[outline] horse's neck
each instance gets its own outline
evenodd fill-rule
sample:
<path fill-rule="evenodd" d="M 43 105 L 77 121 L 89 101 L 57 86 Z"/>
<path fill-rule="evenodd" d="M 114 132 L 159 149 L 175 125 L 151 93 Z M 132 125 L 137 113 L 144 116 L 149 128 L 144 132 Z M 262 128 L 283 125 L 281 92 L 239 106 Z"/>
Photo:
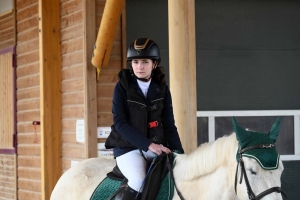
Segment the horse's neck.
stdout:
<path fill-rule="evenodd" d="M 174 174 L 177 179 L 186 180 L 191 180 L 201 176 L 209 174 L 214 172 L 217 168 L 221 167 L 232 166 L 235 162 L 235 155 L 237 148 L 237 142 L 235 132 L 228 137 L 224 137 L 220 138 L 214 142 L 210 143 L 206 143 L 197 148 L 195 151 L 188 155 L 178 155 L 176 159 L 176 164 L 174 170 Z"/>

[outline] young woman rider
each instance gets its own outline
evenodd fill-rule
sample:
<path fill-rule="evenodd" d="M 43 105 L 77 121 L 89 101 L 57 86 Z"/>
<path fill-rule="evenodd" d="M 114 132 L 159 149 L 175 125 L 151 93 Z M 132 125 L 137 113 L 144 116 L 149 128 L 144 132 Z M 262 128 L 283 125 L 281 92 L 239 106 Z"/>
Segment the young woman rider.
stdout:
<path fill-rule="evenodd" d="M 173 150 L 178 150 L 184 154 L 184 151 L 175 124 L 173 112 L 172 101 L 170 91 L 165 81 L 165 76 L 162 71 L 162 67 L 158 67 L 161 59 L 158 45 L 152 40 L 148 38 L 138 38 L 129 47 L 127 53 L 127 61 L 129 65 L 129 69 L 124 69 L 120 71 L 118 75 L 119 81 L 116 85 L 114 90 L 112 111 L 114 123 L 114 136 L 108 137 L 106 145 L 114 147 L 113 151 L 119 168 L 122 173 L 128 180 L 128 186 L 122 194 L 120 199 L 128 200 L 132 200 L 140 189 L 146 175 L 146 159 L 152 159 L 156 155 L 162 154 L 163 152 L 168 154 Z"/>

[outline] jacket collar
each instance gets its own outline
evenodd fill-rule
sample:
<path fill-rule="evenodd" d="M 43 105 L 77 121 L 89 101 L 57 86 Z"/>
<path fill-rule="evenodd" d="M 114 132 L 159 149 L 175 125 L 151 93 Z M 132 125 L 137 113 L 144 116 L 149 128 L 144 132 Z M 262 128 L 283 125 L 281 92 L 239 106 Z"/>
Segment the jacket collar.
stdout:
<path fill-rule="evenodd" d="M 155 82 L 156 81 L 152 80 L 149 87 L 147 95 L 147 98 L 148 102 L 151 102 L 160 91 L 160 85 Z"/>
<path fill-rule="evenodd" d="M 160 85 L 157 83 L 152 79 L 150 84 L 149 87 L 147 94 L 147 96 L 146 100 L 149 102 L 151 102 L 160 91 Z M 144 94 L 143 93 L 139 87 L 137 81 L 137 79 L 136 78 L 132 78 L 132 87 L 136 90 L 137 94 L 138 94 L 143 97 L 145 98 Z"/>

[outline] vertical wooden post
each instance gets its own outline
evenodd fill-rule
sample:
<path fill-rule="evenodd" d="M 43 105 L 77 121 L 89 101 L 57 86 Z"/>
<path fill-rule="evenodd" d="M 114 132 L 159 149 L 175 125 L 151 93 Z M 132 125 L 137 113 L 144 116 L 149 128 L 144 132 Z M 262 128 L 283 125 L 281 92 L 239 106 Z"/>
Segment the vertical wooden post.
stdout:
<path fill-rule="evenodd" d="M 122 55 L 121 53 L 122 57 L 122 69 L 126 69 L 127 67 L 127 52 L 126 35 L 126 0 L 123 0 L 124 2 L 123 10 L 121 16 L 121 33 L 122 47 L 122 51 L 121 49 Z"/>
<path fill-rule="evenodd" d="M 168 0 L 169 30 L 169 53 L 170 75 L 170 87 L 172 95 L 173 105 L 175 120 L 182 143 L 187 154 L 197 147 L 197 136 L 196 125 L 197 121 L 196 114 L 197 107 L 196 94 L 196 71 L 195 24 L 195 15 L 194 0 Z"/>
<path fill-rule="evenodd" d="M 95 16 L 96 8 L 94 0 L 84 0 L 83 3 L 84 30 L 84 50 L 83 48 L 84 56 L 84 110 L 85 132 L 85 136 L 86 158 L 97 157 L 97 97 L 96 68 L 91 64 L 92 54 L 94 49 L 94 45 L 96 38 L 96 20 Z"/>
<path fill-rule="evenodd" d="M 116 33 L 117 27 L 118 26 L 125 2 L 125 0 L 106 0 L 105 6 L 102 17 L 99 30 L 98 33 L 94 51 L 94 55 L 92 59 L 92 64 L 96 67 L 101 69 L 102 67 L 106 67 L 108 64 L 110 57 L 113 45 L 114 38 Z"/>
<path fill-rule="evenodd" d="M 41 123 L 40 127 L 41 137 L 41 154 L 42 198 L 44 200 L 49 200 L 51 193 L 62 173 L 61 151 L 62 147 L 61 134 L 62 130 L 61 119 L 62 118 L 61 113 L 61 59 L 60 36 L 60 0 L 39 0 L 39 46 L 40 68 L 40 113 Z"/>

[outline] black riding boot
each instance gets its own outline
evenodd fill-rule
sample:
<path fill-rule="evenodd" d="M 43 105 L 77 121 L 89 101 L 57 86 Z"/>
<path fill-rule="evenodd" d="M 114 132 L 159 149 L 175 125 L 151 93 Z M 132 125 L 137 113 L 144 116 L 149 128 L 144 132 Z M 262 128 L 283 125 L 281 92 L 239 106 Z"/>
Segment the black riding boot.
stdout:
<path fill-rule="evenodd" d="M 115 200 L 139 200 L 141 195 L 140 193 L 137 198 L 135 198 L 138 192 L 134 190 L 128 186 L 121 192 L 115 197 Z"/>

